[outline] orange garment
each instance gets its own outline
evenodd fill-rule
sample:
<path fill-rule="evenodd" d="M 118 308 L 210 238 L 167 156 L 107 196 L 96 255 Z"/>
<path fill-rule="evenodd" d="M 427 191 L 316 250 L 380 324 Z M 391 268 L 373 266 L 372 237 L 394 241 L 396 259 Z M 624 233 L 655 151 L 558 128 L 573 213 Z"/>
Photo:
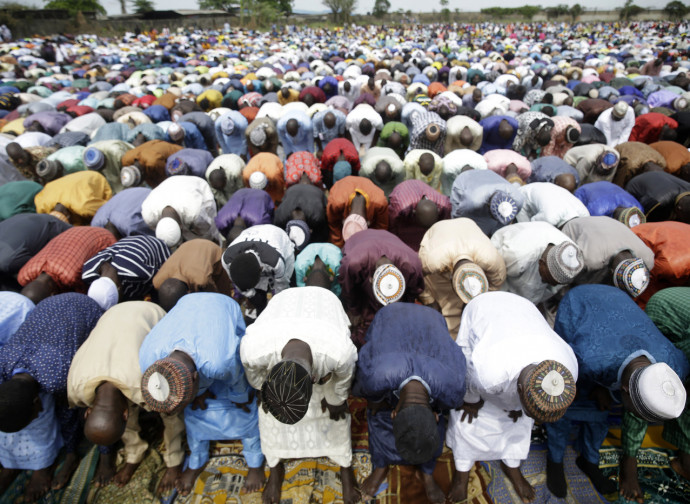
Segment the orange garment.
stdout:
<path fill-rule="evenodd" d="M 687 285 L 690 278 L 690 239 L 690 224 L 673 221 L 658 222 L 641 224 L 631 229 L 654 253 L 655 257 L 654 267 L 650 273 L 650 283 L 646 290 L 635 300 L 643 309 L 650 297 L 659 290 L 669 287 Z"/>
<path fill-rule="evenodd" d="M 330 242 L 341 248 L 344 244 L 342 233 L 343 222 L 349 214 L 351 201 L 358 192 L 365 197 L 366 201 L 368 228 L 388 230 L 388 201 L 383 191 L 368 178 L 357 176 L 348 176 L 336 182 L 332 187 L 329 193 L 327 207 L 327 215 L 330 231 Z"/>
<path fill-rule="evenodd" d="M 174 94 L 170 93 L 166 93 L 156 99 L 153 103 L 153 105 L 161 105 L 169 110 L 173 108 L 176 103 L 177 98 Z"/>
<path fill-rule="evenodd" d="M 279 157 L 273 153 L 263 152 L 252 156 L 248 163 L 242 171 L 243 180 L 245 187 L 250 187 L 249 183 L 249 179 L 252 173 L 259 171 L 263 173 L 268 180 L 268 184 L 264 190 L 268 193 L 276 206 L 281 202 L 285 191 L 285 184 L 283 164 Z"/>
<path fill-rule="evenodd" d="M 166 178 L 165 169 L 168 157 L 183 149 L 182 146 L 174 144 L 161 140 L 152 140 L 142 144 L 135 148 L 128 151 L 122 156 L 121 161 L 123 167 L 136 164 L 142 169 L 142 178 L 150 187 L 154 188 L 158 185 Z"/>
<path fill-rule="evenodd" d="M 679 171 L 682 166 L 690 162 L 690 151 L 682 145 L 674 141 L 658 141 L 649 145 L 663 156 L 666 161 L 666 167 L 665 171 L 674 174 Z"/>

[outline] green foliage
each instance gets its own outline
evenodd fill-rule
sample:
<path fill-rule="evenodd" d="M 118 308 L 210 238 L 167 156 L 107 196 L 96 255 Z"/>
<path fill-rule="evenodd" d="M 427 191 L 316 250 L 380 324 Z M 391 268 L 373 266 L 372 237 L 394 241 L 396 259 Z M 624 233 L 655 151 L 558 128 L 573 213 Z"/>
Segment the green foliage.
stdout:
<path fill-rule="evenodd" d="M 626 0 L 624 6 L 621 10 L 619 16 L 621 20 L 627 21 L 645 10 L 641 7 L 640 7 L 633 3 L 633 0 Z"/>
<path fill-rule="evenodd" d="M 372 15 L 378 18 L 383 18 L 388 12 L 391 6 L 391 5 L 389 0 L 376 0 L 373 8 Z"/>
<path fill-rule="evenodd" d="M 547 18 L 551 19 L 570 14 L 570 10 L 567 4 L 560 4 L 554 7 L 547 8 L 546 11 Z"/>
<path fill-rule="evenodd" d="M 155 7 L 152 0 L 131 0 L 132 5 L 135 13 L 142 13 L 154 11 Z"/>
<path fill-rule="evenodd" d="M 220 10 L 229 11 L 234 7 L 240 4 L 238 0 L 198 0 L 198 5 L 200 9 L 216 10 Z"/>
<path fill-rule="evenodd" d="M 523 5 L 525 6 L 508 8 L 502 7 L 493 7 L 481 9 L 480 13 L 494 17 L 501 18 L 507 16 L 512 16 L 519 15 L 529 20 L 530 20 L 538 13 L 542 10 L 541 6 L 529 5 Z"/>
<path fill-rule="evenodd" d="M 67 10 L 71 15 L 75 15 L 79 12 L 91 12 L 95 11 L 105 15 L 106 13 L 105 9 L 98 0 L 52 0 L 47 2 L 45 6 L 46 9 L 58 9 Z"/>
<path fill-rule="evenodd" d="M 441 11 L 441 15 L 443 20 L 447 22 L 448 21 L 450 20 L 450 9 L 446 8 L 443 8 Z"/>
<path fill-rule="evenodd" d="M 574 22 L 577 18 L 577 17 L 581 15 L 584 10 L 584 8 L 578 3 L 576 4 L 575 4 L 571 7 L 569 12 Z"/>
<path fill-rule="evenodd" d="M 329 8 L 333 14 L 333 23 L 342 23 L 350 21 L 352 13 L 357 5 L 357 0 L 322 0 L 322 4 Z"/>
<path fill-rule="evenodd" d="M 6 2 L 0 3 L 0 9 L 3 10 L 13 11 L 22 10 L 27 10 L 33 7 L 30 6 L 21 4 L 21 3 L 13 1 L 9 1 L 11 2 Z"/>
<path fill-rule="evenodd" d="M 686 5 L 679 1 L 675 0 L 670 2 L 664 7 L 664 11 L 671 20 L 678 21 L 682 20 L 684 17 L 690 10 Z"/>

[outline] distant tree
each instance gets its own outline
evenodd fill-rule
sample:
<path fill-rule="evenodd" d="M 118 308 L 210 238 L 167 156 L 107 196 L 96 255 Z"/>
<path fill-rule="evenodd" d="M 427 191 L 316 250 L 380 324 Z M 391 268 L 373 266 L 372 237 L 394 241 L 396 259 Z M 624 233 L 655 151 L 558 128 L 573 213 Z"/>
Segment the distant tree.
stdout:
<path fill-rule="evenodd" d="M 556 18 L 565 15 L 569 15 L 570 11 L 569 7 L 565 4 L 559 4 L 558 6 L 552 7 L 546 9 L 547 18 Z"/>
<path fill-rule="evenodd" d="M 582 6 L 578 3 L 576 3 L 571 7 L 569 12 L 572 18 L 573 22 L 581 15 L 584 10 Z"/>
<path fill-rule="evenodd" d="M 134 9 L 134 12 L 139 14 L 142 13 L 154 11 L 155 7 L 152 0 L 131 0 L 131 3 Z"/>
<path fill-rule="evenodd" d="M 329 8 L 332 13 L 334 23 L 341 23 L 350 21 L 352 13 L 356 7 L 357 3 L 357 0 L 322 0 L 322 4 Z"/>
<path fill-rule="evenodd" d="M 389 0 L 376 0 L 373 7 L 372 16 L 379 18 L 384 18 L 390 9 L 391 5 Z"/>
<path fill-rule="evenodd" d="M 524 17 L 529 20 L 530 20 L 543 9 L 538 5 L 525 5 L 516 9 L 516 11 Z"/>
<path fill-rule="evenodd" d="M 91 12 L 95 11 L 105 15 L 106 11 L 105 9 L 98 0 L 51 0 L 46 3 L 45 8 L 48 9 L 58 9 L 67 10 L 71 15 L 75 15 L 79 12 Z"/>
<path fill-rule="evenodd" d="M 675 0 L 670 2 L 664 7 L 664 11 L 671 20 L 678 21 L 682 20 L 687 13 L 690 9 L 686 5 L 679 1 Z"/>
<path fill-rule="evenodd" d="M 645 10 L 641 7 L 640 7 L 633 3 L 633 0 L 626 0 L 624 5 L 619 14 L 619 19 L 627 21 Z"/>
<path fill-rule="evenodd" d="M 198 0 L 198 5 L 200 9 L 219 10 L 230 11 L 234 7 L 235 7 L 239 4 L 239 0 Z"/>

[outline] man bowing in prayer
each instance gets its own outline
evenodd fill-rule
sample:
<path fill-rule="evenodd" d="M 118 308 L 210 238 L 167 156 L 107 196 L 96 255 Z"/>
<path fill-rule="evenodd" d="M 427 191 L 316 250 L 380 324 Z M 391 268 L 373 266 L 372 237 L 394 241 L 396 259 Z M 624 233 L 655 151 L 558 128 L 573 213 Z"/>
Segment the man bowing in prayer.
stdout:
<path fill-rule="evenodd" d="M 143 375 L 141 382 L 142 396 L 151 410 L 170 415 L 184 412 L 187 439 L 191 453 L 188 466 L 175 486 L 182 495 L 187 495 L 208 461 L 210 440 L 242 439 L 243 453 L 249 470 L 243 486 L 248 493 L 258 491 L 263 484 L 264 474 L 257 415 L 257 403 L 254 392 L 249 385 L 239 358 L 239 346 L 245 330 L 245 325 L 239 305 L 231 298 L 222 294 L 198 292 L 183 296 L 171 310 L 153 329 L 142 343 L 139 354 L 139 361 Z"/>
<path fill-rule="evenodd" d="M 433 503 L 443 503 L 447 499 L 432 477 L 437 459 L 443 450 L 446 428 L 445 411 L 461 406 L 465 390 L 465 358 L 460 348 L 447 335 L 445 320 L 442 315 L 430 308 L 410 303 L 395 303 L 384 307 L 377 313 L 369 329 L 366 342 L 361 350 L 353 395 L 366 398 L 368 402 L 367 419 L 373 470 L 362 486 L 362 494 L 373 497 L 386 477 L 390 464 L 414 464 L 420 469 L 428 500 Z"/>
<path fill-rule="evenodd" d="M 461 409 L 451 411 L 446 442 L 453 451 L 456 471 L 449 497 L 453 502 L 466 500 L 470 469 L 476 461 L 501 460 L 501 467 L 523 502 L 532 502 L 536 492 L 519 470 L 520 462 L 528 457 L 532 427 L 535 421 L 548 422 L 559 420 L 575 397 L 578 364 L 572 349 L 552 330 L 534 305 L 524 298 L 508 292 L 490 292 L 481 295 L 469 302 L 464 310 L 456 342 L 463 350 L 467 363 L 467 389 Z"/>
<path fill-rule="evenodd" d="M 67 382 L 69 402 L 73 406 L 86 408 L 84 431 L 86 438 L 99 446 L 99 463 L 94 478 L 94 484 L 107 484 L 112 478 L 118 487 L 127 484 L 143 459 L 148 448 L 148 443 L 140 438 L 139 409 L 146 406 L 141 391 L 141 372 L 138 361 L 141 343 L 154 326 L 165 316 L 165 311 L 156 304 L 142 301 L 131 301 L 114 306 L 105 313 L 72 360 Z M 184 455 L 182 444 L 184 429 L 184 421 L 181 414 L 169 415 L 161 414 L 164 427 L 163 438 L 165 442 L 163 457 L 167 469 L 158 486 L 159 492 L 165 493 L 174 487 L 176 480 L 180 477 Z M 124 444 L 125 464 L 115 475 L 113 447 L 121 438 Z"/>
<path fill-rule="evenodd" d="M 262 403 L 259 412 L 259 424 L 262 448 L 270 468 L 270 475 L 262 497 L 265 504 L 279 504 L 285 471 L 282 461 L 286 459 L 327 456 L 341 467 L 342 497 L 345 504 L 359 503 L 360 495 L 352 470 L 351 423 L 347 402 L 357 358 L 356 348 L 350 339 L 349 320 L 337 296 L 325 288 L 313 286 L 286 289 L 274 296 L 266 308 L 249 327 L 241 345 L 240 354 L 250 384 L 260 392 Z"/>

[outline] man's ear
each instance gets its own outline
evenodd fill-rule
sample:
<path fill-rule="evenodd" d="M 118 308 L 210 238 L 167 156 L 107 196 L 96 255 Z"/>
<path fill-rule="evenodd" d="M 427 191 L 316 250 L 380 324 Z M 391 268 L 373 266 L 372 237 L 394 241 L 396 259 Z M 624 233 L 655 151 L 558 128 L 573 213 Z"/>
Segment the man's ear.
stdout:
<path fill-rule="evenodd" d="M 434 412 L 434 414 L 436 422 L 437 424 L 439 421 L 439 414 L 436 412 Z"/>
<path fill-rule="evenodd" d="M 84 420 L 86 420 L 91 413 L 92 412 L 92 408 L 91 407 L 87 407 L 84 413 Z"/>
<path fill-rule="evenodd" d="M 315 384 L 317 380 L 316 374 L 311 376 L 312 384 Z"/>
<path fill-rule="evenodd" d="M 330 282 L 333 282 L 334 281 L 334 277 L 333 275 L 329 275 L 329 277 L 328 277 Z"/>
<path fill-rule="evenodd" d="M 397 414 L 397 410 L 395 408 L 391 413 L 391 419 L 394 420 Z"/>
<path fill-rule="evenodd" d="M 629 393 L 629 386 L 626 384 L 621 384 L 621 390 L 626 393 Z"/>
<path fill-rule="evenodd" d="M 128 421 L 129 413 L 129 408 L 127 408 L 123 411 L 122 416 L 122 418 L 124 422 L 126 422 Z"/>

